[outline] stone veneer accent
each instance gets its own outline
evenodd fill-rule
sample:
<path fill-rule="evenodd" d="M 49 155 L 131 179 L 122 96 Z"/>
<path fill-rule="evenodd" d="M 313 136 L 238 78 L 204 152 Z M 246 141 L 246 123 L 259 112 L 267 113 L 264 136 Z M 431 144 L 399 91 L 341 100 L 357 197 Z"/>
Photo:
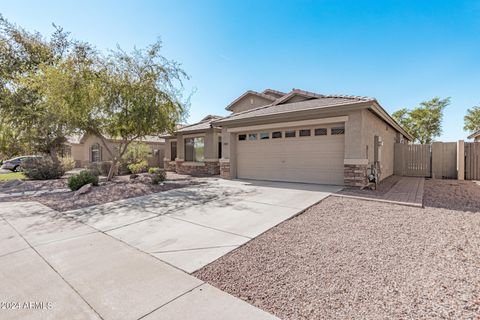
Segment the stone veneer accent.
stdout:
<path fill-rule="evenodd" d="M 345 186 L 352 186 L 359 187 L 367 185 L 368 182 L 367 177 L 367 171 L 368 165 L 366 164 L 344 164 L 344 182 Z"/>
<path fill-rule="evenodd" d="M 206 161 L 202 163 L 190 163 L 179 160 L 175 160 L 175 171 L 180 174 L 199 175 L 220 175 L 220 170 L 219 161 Z"/>
<path fill-rule="evenodd" d="M 175 171 L 176 169 L 176 165 L 175 161 L 169 161 L 165 160 L 164 163 L 164 167 L 166 171 Z"/>
<path fill-rule="evenodd" d="M 228 161 L 222 160 L 224 161 L 220 161 L 220 174 L 221 178 L 227 179 L 231 179 L 232 177 L 231 178 L 230 166 L 230 162 Z"/>

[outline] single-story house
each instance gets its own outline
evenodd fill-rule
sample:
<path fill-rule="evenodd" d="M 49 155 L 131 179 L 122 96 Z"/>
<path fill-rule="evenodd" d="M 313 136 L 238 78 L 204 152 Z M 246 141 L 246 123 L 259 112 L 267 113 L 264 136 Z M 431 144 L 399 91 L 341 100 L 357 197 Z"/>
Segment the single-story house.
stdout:
<path fill-rule="evenodd" d="M 411 141 L 412 137 L 388 114 L 374 98 L 338 95 L 325 95 L 294 89 L 288 93 L 268 89 L 262 92 L 247 91 L 231 103 L 225 108 L 232 113 L 226 117 L 209 116 L 198 123 L 178 130 L 174 136 L 166 138 L 166 156 L 169 163 L 167 169 L 188 173 L 204 173 L 217 174 L 217 165 L 222 178 L 235 178 L 357 186 L 365 185 L 370 168 L 374 165 L 380 170 L 380 181 L 393 174 L 394 156 L 394 144 Z"/>
<path fill-rule="evenodd" d="M 65 153 L 70 155 L 76 162 L 76 167 L 84 167 L 91 163 L 95 162 L 110 161 L 111 159 L 109 153 L 105 150 L 101 141 L 96 135 L 84 134 L 82 135 L 68 137 L 68 145 L 65 151 Z M 136 140 L 136 142 L 144 143 L 150 147 L 151 151 L 147 160 L 149 165 L 150 166 L 163 167 L 163 162 L 165 147 L 165 140 L 162 138 L 151 136 L 144 137 L 146 138 Z M 113 150 L 118 147 L 119 140 L 108 137 L 107 142 L 110 149 Z"/>
<path fill-rule="evenodd" d="M 480 142 L 480 130 L 478 130 L 476 131 L 470 135 L 469 134 L 468 139 L 473 139 L 475 143 L 476 142 Z"/>

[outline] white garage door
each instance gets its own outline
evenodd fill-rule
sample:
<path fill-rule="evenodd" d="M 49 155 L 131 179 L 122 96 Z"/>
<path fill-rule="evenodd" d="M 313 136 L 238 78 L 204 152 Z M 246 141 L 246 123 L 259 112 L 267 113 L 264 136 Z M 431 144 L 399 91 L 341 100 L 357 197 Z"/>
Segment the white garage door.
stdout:
<path fill-rule="evenodd" d="M 344 127 L 279 130 L 239 133 L 237 137 L 237 178 L 264 180 L 313 183 L 342 185 L 344 181 Z"/>

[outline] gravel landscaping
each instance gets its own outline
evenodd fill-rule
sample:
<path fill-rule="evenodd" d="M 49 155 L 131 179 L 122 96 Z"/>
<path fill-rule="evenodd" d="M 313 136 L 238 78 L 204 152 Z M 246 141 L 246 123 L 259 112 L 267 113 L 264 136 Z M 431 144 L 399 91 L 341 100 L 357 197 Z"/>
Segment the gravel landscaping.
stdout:
<path fill-rule="evenodd" d="M 444 208 L 461 211 L 465 211 L 480 212 L 480 182 L 476 181 L 441 180 L 433 179 L 429 179 L 425 181 L 424 198 L 424 206 L 433 207 Z"/>
<path fill-rule="evenodd" d="M 67 188 L 67 179 L 62 179 L 38 181 L 27 181 L 16 187 L 4 190 L 0 183 L 0 193 L 8 193 L 9 196 L 4 196 L 0 197 L 0 202 L 13 201 L 37 201 L 51 208 L 61 212 L 110 202 L 127 198 L 135 197 L 189 186 L 200 183 L 196 179 L 189 176 L 176 174 L 177 173 L 167 172 L 167 181 L 158 185 L 152 185 L 149 179 L 145 179 L 147 174 L 140 175 L 137 179 L 130 179 L 129 175 L 115 177 L 113 181 L 107 181 L 101 177 L 99 186 L 93 187 L 89 193 L 78 196 Z M 39 191 L 45 193 L 38 195 L 30 193 Z"/>
<path fill-rule="evenodd" d="M 444 180 L 427 180 L 425 186 L 424 209 L 362 200 L 331 197 L 296 217 L 283 223 L 198 271 L 194 275 L 211 284 L 283 319 L 478 319 L 480 315 L 480 227 L 479 198 L 480 186 L 472 182 L 463 182 Z"/>

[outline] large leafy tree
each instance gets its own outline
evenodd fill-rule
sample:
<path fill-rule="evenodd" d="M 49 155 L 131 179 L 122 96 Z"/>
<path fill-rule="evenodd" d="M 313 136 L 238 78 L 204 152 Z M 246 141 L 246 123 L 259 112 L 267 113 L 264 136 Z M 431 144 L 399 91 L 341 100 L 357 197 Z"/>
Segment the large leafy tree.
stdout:
<path fill-rule="evenodd" d="M 430 144 L 434 138 L 440 136 L 442 132 L 441 122 L 442 123 L 444 109 L 450 104 L 450 98 L 441 99 L 436 97 L 428 101 L 421 102 L 420 106 L 411 110 L 404 108 L 397 111 L 392 114 L 393 118 L 397 120 L 412 136 L 416 142 L 423 144 Z"/>
<path fill-rule="evenodd" d="M 470 109 L 467 109 L 467 113 L 464 117 L 464 129 L 465 131 L 474 132 L 480 130 L 480 106 L 475 106 Z"/>
<path fill-rule="evenodd" d="M 87 60 L 69 59 L 59 65 L 47 67 L 35 81 L 49 105 L 53 105 L 64 111 L 61 117 L 66 118 L 80 131 L 99 137 L 105 150 L 112 160 L 112 165 L 107 179 L 112 178 L 119 161 L 125 156 L 130 145 L 136 140 L 174 131 L 177 123 L 184 117 L 189 102 L 182 97 L 183 87 L 182 82 L 187 76 L 177 63 L 163 57 L 160 53 L 161 43 L 158 41 L 143 50 L 136 49 L 131 53 L 127 53 L 118 48 L 105 57 L 91 55 Z M 119 142 L 113 146 L 108 142 L 112 138 Z"/>
<path fill-rule="evenodd" d="M 57 161 L 57 154 L 67 141 L 66 137 L 76 129 L 68 119 L 64 116 L 66 111 L 45 98 L 43 91 L 46 86 L 40 82 L 47 70 L 57 67 L 70 57 L 81 56 L 85 51 L 86 45 L 70 40 L 68 34 L 61 28 L 54 25 L 55 30 L 49 40 L 45 39 L 38 33 L 31 33 L 9 22 L 0 15 L 0 116 L 9 128 L 14 128 L 14 137 L 22 142 L 23 150 L 18 149 L 16 153 L 31 151 L 50 154 L 55 161 Z M 4 143 L 3 148 L 8 147 Z"/>
<path fill-rule="evenodd" d="M 119 48 L 103 60 L 100 73 L 102 98 L 98 104 L 93 105 L 84 129 L 88 132 L 100 137 L 105 149 L 110 155 L 112 159 L 112 165 L 108 178 L 111 179 L 115 171 L 118 161 L 124 156 L 132 142 L 150 135 L 158 135 L 168 132 L 173 132 L 176 126 L 185 115 L 187 103 L 182 98 L 183 87 L 182 82 L 187 76 L 178 63 L 167 59 L 160 54 L 161 42 L 157 41 L 143 50 L 136 49 L 131 53 L 127 53 Z M 120 141 L 116 148 L 112 149 L 106 142 L 107 138 L 115 138 Z"/>

